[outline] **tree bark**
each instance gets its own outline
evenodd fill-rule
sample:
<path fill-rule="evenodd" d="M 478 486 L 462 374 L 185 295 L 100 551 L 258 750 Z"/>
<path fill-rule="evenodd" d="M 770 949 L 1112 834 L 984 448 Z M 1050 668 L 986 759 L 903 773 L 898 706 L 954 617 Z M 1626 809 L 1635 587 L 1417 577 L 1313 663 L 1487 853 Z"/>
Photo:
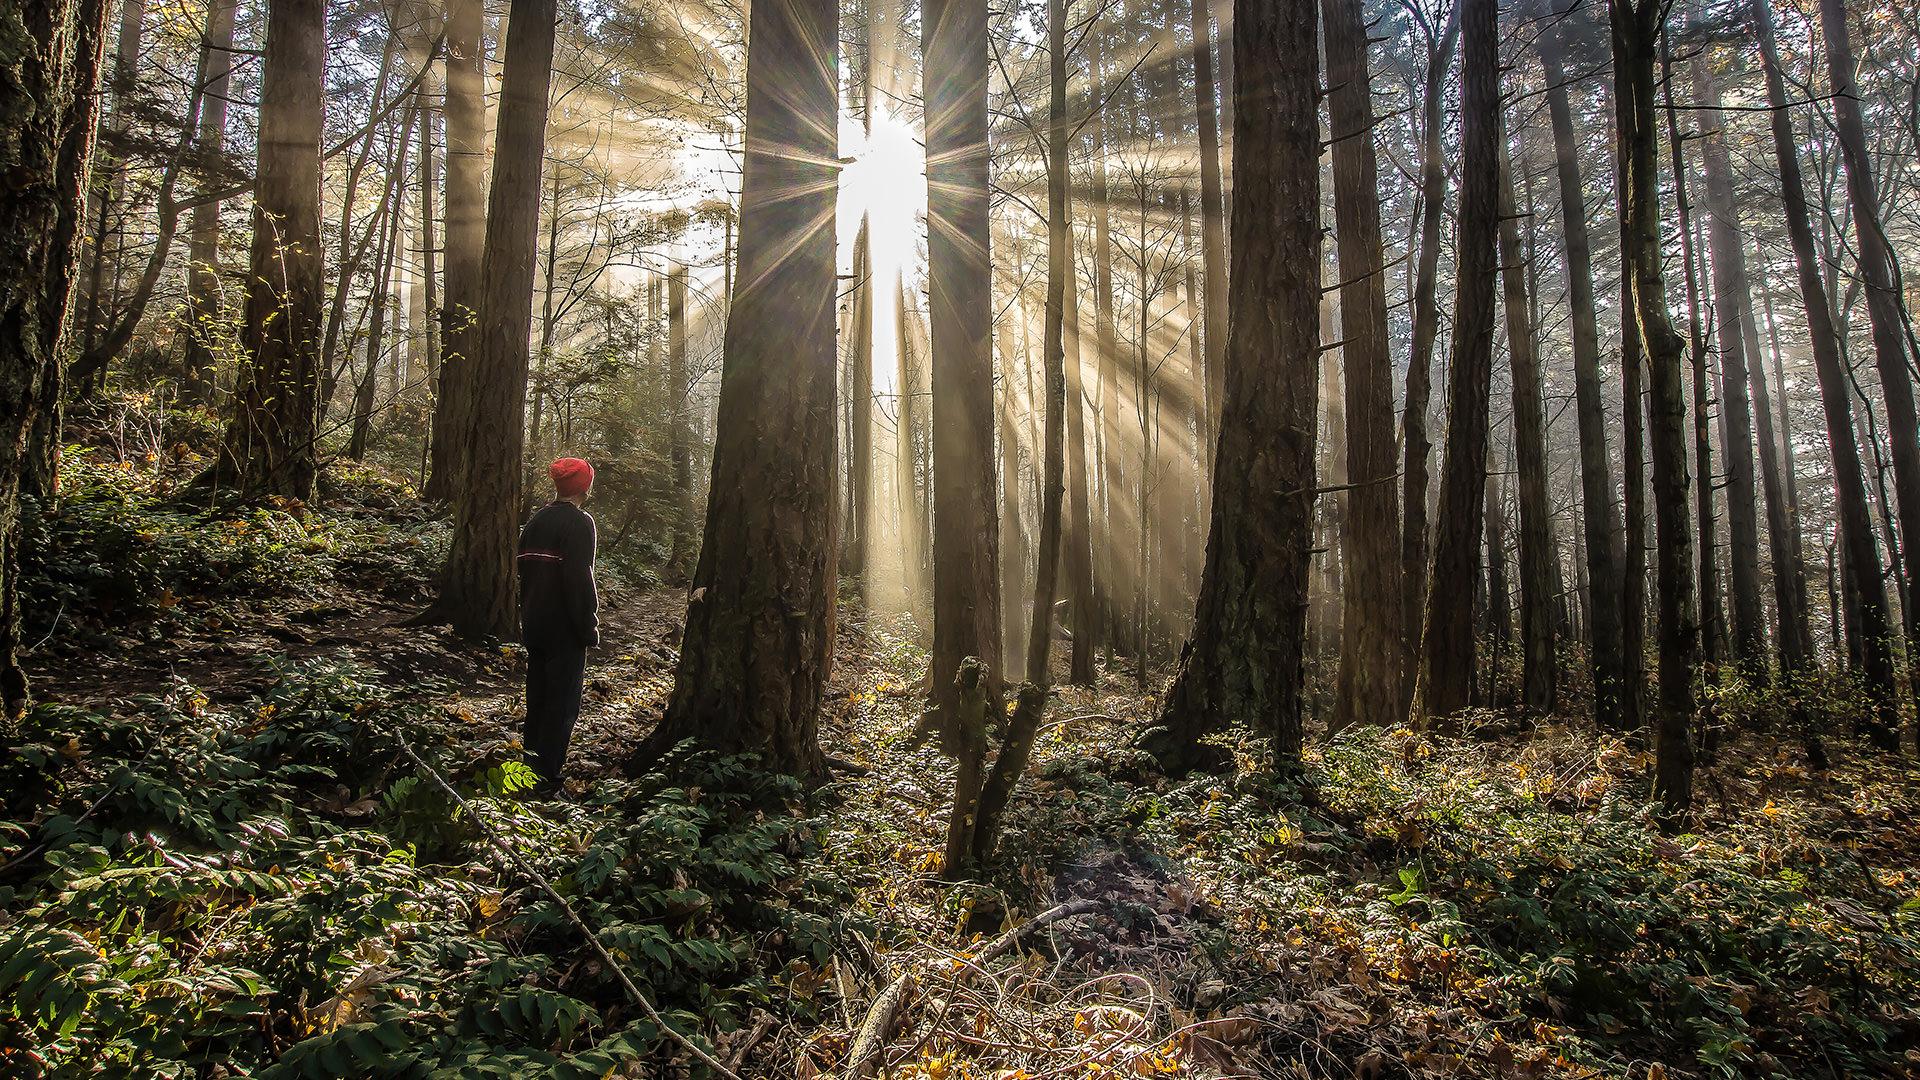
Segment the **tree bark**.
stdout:
<path fill-rule="evenodd" d="M 466 637 L 510 637 L 517 627 L 516 545 L 524 504 L 523 477 L 529 352 L 545 139 L 556 20 L 555 0 L 514 0 L 505 34 L 501 95 L 488 203 L 479 320 L 464 345 L 477 351 L 472 400 L 471 455 L 456 502 L 453 533 L 438 606 L 457 632 Z"/>
<path fill-rule="evenodd" d="M 1331 132 L 1347 431 L 1347 482 L 1343 545 L 1346 564 L 1369 569 L 1347 575 L 1343 592 L 1342 646 L 1333 727 L 1336 731 L 1357 723 L 1391 724 L 1399 708 L 1403 629 L 1399 555 L 1400 529 L 1393 408 L 1393 373 L 1388 338 L 1385 267 L 1381 232 L 1366 29 L 1360 0 L 1322 0 Z"/>
<path fill-rule="evenodd" d="M 1897 509 L 1904 579 L 1909 589 L 1920 588 L 1920 420 L 1916 416 L 1912 371 L 1896 258 L 1883 224 L 1880 197 L 1871 165 L 1856 76 L 1856 65 L 1844 0 L 1821 0 L 1820 11 L 1834 111 L 1856 234 L 1855 252 L 1866 290 L 1869 322 L 1884 403 Z M 1920 603 L 1903 605 L 1903 622 L 1909 650 L 1920 641 Z"/>
<path fill-rule="evenodd" d="M 1750 394 L 1760 359 L 1749 355 L 1749 342 L 1758 343 L 1753 324 L 1751 292 L 1732 186 L 1732 172 L 1724 137 L 1716 133 L 1704 140 L 1703 155 L 1716 328 L 1721 367 L 1720 396 L 1726 434 L 1723 449 L 1730 545 L 1731 639 L 1734 656 L 1749 679 L 1764 679 L 1767 669 L 1765 615 L 1760 586 L 1758 504 L 1755 480 L 1753 399 L 1767 400 L 1763 382 Z M 1782 587 L 1790 581 L 1791 550 L 1785 546 L 1785 510 L 1777 464 L 1773 459 L 1774 427 L 1764 408 L 1759 420 L 1765 454 L 1761 458 L 1776 583 L 1775 596 L 1783 614 L 1790 614 L 1794 599 Z M 1713 117 L 1722 103 L 1718 86 L 1710 73 L 1704 54 L 1691 61 L 1691 77 L 1696 99 Z M 1791 647 L 1785 637 L 1781 639 L 1783 668 L 1797 667 L 1800 659 L 1787 660 Z"/>
<path fill-rule="evenodd" d="M 1076 686 L 1093 686 L 1096 680 L 1097 617 L 1092 550 L 1092 490 L 1089 476 L 1086 414 L 1093 408 L 1087 400 L 1082 353 L 1083 334 L 1078 298 L 1078 280 L 1071 228 L 1071 181 L 1069 176 L 1069 200 L 1065 212 L 1069 224 L 1064 281 L 1065 308 L 1063 331 L 1067 395 L 1066 428 L 1067 485 L 1069 506 L 1063 570 L 1067 573 L 1072 637 L 1069 680 Z M 1059 168 L 1070 168 L 1064 158 Z"/>
<path fill-rule="evenodd" d="M 923 48 L 925 59 L 934 511 L 934 639 L 931 662 L 933 705 L 941 718 L 954 718 L 956 677 L 961 661 L 974 656 L 996 667 L 1001 654 L 997 571 L 998 529 L 993 461 L 994 423 L 993 369 L 990 340 L 993 318 L 989 259 L 987 81 L 987 0 L 927 0 L 923 17 Z M 984 673 L 987 700 L 994 709 L 1002 699 L 1000 671 L 991 668 Z"/>
<path fill-rule="evenodd" d="M 87 219 L 87 196 L 95 133 L 104 37 L 105 0 L 20 0 L 0 12 L 0 55 L 8 56 L 7 77 L 0 80 L 0 174 L 6 175 L 7 197 L 0 200 L 0 327 L 0 446 L 0 700 L 6 726 L 19 722 L 29 702 L 29 685 L 20 663 L 19 530 L 23 484 L 47 493 L 54 489 L 60 426 L 64 343 Z"/>
<path fill-rule="evenodd" d="M 1209 14 L 1209 0 L 1191 0 L 1190 19 L 1199 159 L 1203 269 L 1205 296 L 1202 306 L 1203 376 L 1199 381 L 1209 431 L 1217 421 L 1224 381 L 1223 360 L 1227 329 L 1227 284 L 1224 197 L 1220 161 L 1220 143 L 1216 104 L 1216 83 L 1212 52 L 1213 45 Z M 1211 457 L 1211 446 L 1204 452 Z"/>
<path fill-rule="evenodd" d="M 316 433 L 323 292 L 320 211 L 326 25 L 324 0 L 273 0 L 269 8 L 263 66 L 248 290 L 242 334 L 243 365 L 235 398 L 235 411 L 210 479 L 248 492 L 311 500 L 317 476 Z"/>
<path fill-rule="evenodd" d="M 1688 475 L 1685 440 L 1687 415 L 1682 373 L 1688 345 L 1671 323 L 1661 261 L 1659 226 L 1655 59 L 1666 9 L 1659 0 L 1611 0 L 1615 101 L 1620 134 L 1619 179 L 1623 207 L 1622 248 L 1629 303 L 1626 312 L 1645 351 L 1649 382 L 1648 415 L 1656 532 L 1659 605 L 1659 706 L 1654 729 L 1655 757 L 1654 792 L 1670 822 L 1681 818 L 1690 803 L 1693 759 L 1692 734 L 1700 644 L 1693 561 L 1693 539 L 1688 519 Z"/>
<path fill-rule="evenodd" d="M 1429 553 L 1428 485 L 1431 444 L 1428 437 L 1433 353 L 1439 325 L 1436 291 L 1447 178 L 1443 138 L 1446 75 L 1459 30 L 1459 6 L 1452 6 L 1446 27 L 1428 49 L 1422 108 L 1423 146 L 1418 210 L 1421 220 L 1419 251 L 1413 284 L 1413 330 L 1406 381 L 1401 443 L 1403 448 L 1401 563 L 1403 645 L 1400 669 L 1402 674 L 1396 716 L 1405 716 L 1411 707 L 1420 662 Z"/>
<path fill-rule="evenodd" d="M 747 76 L 746 146 L 743 164 L 738 289 L 729 311 L 707 516 L 668 715 L 642 749 L 656 757 L 684 739 L 727 752 L 757 751 L 769 767 L 818 782 L 827 770 L 817 739 L 818 712 L 832 657 L 837 547 L 835 229 L 838 89 L 832 45 L 839 38 L 836 0 L 753 0 Z"/>
<path fill-rule="evenodd" d="M 1447 717 L 1470 704 L 1475 663 L 1471 589 L 1479 554 L 1488 454 L 1489 401 L 1495 319 L 1495 254 L 1498 210 L 1499 64 L 1495 3 L 1491 0 L 1459 0 L 1463 69 L 1461 195 L 1455 247 L 1458 282 L 1449 374 L 1448 423 L 1432 569 L 1426 607 L 1419 712 L 1428 721 Z"/>
<path fill-rule="evenodd" d="M 1891 623 L 1871 523 L 1843 360 L 1811 227 L 1797 147 L 1792 132 L 1768 0 L 1753 0 L 1752 11 L 1760 46 L 1771 113 L 1771 127 L 1790 239 L 1793 247 L 1827 425 L 1836 510 L 1848 592 L 1858 599 L 1862 652 L 1862 682 L 1872 705 L 1864 730 L 1878 744 L 1891 750 L 1899 746 Z"/>
<path fill-rule="evenodd" d="M 1608 451 L 1590 242 L 1585 199 L 1566 77 L 1562 33 L 1557 25 L 1544 28 L 1538 39 L 1553 129 L 1567 266 L 1582 493 L 1583 544 L 1587 581 L 1588 636 L 1596 721 L 1603 730 L 1625 731 L 1639 728 L 1638 693 L 1627 685 L 1623 604 L 1626 568 L 1622 552 L 1622 521 L 1614 500 L 1613 465 Z"/>
<path fill-rule="evenodd" d="M 1531 306 L 1510 161 L 1502 139 L 1501 152 L 1501 206 L 1498 243 L 1508 338 L 1520 525 L 1519 554 L 1524 703 L 1536 715 L 1552 714 L 1557 704 L 1558 678 L 1555 602 L 1561 592 L 1547 476 L 1548 462 L 1540 359 Z"/>
<path fill-rule="evenodd" d="M 683 264 L 669 268 L 666 281 L 667 357 L 667 397 L 669 409 L 669 455 L 672 474 L 674 509 L 671 530 L 671 546 L 665 573 L 668 584 L 679 584 L 687 581 L 688 565 L 694 554 L 693 524 L 694 520 L 692 458 L 692 439 L 688 413 L 689 383 L 686 334 L 687 269 Z"/>
<path fill-rule="evenodd" d="M 431 500 L 459 498 L 466 491 L 466 473 L 475 451 L 474 407 L 479 355 L 477 331 L 483 281 L 483 262 L 486 234 L 486 136 L 482 0 L 446 0 L 445 115 L 445 220 L 444 299 L 441 310 L 443 358 L 432 426 L 429 476 L 424 493 Z"/>
<path fill-rule="evenodd" d="M 190 213 L 186 313 L 186 342 L 182 386 L 183 398 L 190 403 L 207 403 L 213 399 L 214 342 L 220 321 L 220 202 L 209 200 L 196 205 Z M 209 6 L 200 67 L 205 86 L 199 110 L 196 152 L 205 175 L 202 185 L 202 196 L 220 188 L 224 182 L 225 149 L 237 0 L 215 0 Z"/>
<path fill-rule="evenodd" d="M 1169 770 L 1190 767 L 1201 759 L 1200 737 L 1221 725 L 1241 723 L 1272 737 L 1274 755 L 1285 766 L 1297 761 L 1301 743 L 1305 618 L 1314 486 L 1315 390 L 1319 344 L 1319 155 L 1316 5 L 1310 0 L 1245 1 L 1237 6 L 1233 39 L 1235 95 L 1264 105 L 1235 110 L 1233 225 L 1224 396 L 1209 535 L 1194 627 L 1156 727 L 1142 742 Z"/>

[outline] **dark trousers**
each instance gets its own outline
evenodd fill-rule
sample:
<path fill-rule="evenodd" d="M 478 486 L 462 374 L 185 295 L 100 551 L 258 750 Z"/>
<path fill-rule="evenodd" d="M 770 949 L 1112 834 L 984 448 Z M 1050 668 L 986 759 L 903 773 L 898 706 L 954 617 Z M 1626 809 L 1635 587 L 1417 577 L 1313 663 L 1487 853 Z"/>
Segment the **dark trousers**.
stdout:
<path fill-rule="evenodd" d="M 543 785 L 554 786 L 559 783 L 570 739 L 580 711 L 586 656 L 586 649 L 569 645 L 556 647 L 530 645 L 527 649 L 526 719 L 523 735 L 523 745 Z"/>

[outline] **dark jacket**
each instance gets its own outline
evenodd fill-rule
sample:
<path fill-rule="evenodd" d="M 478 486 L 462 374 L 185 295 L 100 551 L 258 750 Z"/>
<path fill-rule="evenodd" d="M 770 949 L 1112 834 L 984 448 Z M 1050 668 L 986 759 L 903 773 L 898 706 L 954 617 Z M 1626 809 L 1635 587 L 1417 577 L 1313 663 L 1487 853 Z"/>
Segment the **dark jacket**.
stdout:
<path fill-rule="evenodd" d="M 533 648 L 584 648 L 598 646 L 597 597 L 593 574 L 596 540 L 594 518 L 570 502 L 556 501 L 538 510 L 523 528 L 519 541 L 517 559 L 521 592 L 521 624 L 524 644 Z"/>

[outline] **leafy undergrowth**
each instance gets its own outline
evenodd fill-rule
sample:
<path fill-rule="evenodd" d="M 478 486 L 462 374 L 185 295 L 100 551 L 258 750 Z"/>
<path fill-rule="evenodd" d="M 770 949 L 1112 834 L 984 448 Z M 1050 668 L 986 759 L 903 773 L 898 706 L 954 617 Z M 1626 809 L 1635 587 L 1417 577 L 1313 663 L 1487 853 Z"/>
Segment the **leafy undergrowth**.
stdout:
<path fill-rule="evenodd" d="M 1700 776 L 1696 833 L 1663 837 L 1647 810 L 1645 753 L 1577 726 L 1527 727 L 1491 713 L 1462 738 L 1370 729 L 1315 742 L 1299 774 L 1275 777 L 1252 742 L 1233 743 L 1223 774 L 1169 780 L 1128 745 L 1154 712 L 1123 675 L 1057 693 L 997 861 L 969 884 L 947 882 L 940 863 L 952 762 L 912 735 L 925 688 L 924 628 L 845 607 L 821 739 L 849 767 L 812 794 L 732 760 L 682 759 L 630 779 L 623 759 L 657 719 L 671 680 L 682 597 L 615 593 L 575 742 L 571 802 L 528 802 L 514 741 L 513 653 L 393 625 L 425 590 L 443 530 L 398 481 L 339 465 L 328 470 L 326 506 L 223 507 L 183 497 L 193 460 L 94 448 L 69 451 L 63 502 L 28 523 L 34 678 L 47 701 L 0 750 L 0 1075 L 705 1076 L 702 1066 L 653 1025 L 587 943 L 590 931 L 676 1027 L 747 1077 L 841 1076 L 870 1017 L 884 1073 L 916 1080 L 1169 1076 L 1432 1077 L 1902 1076 L 1920 1071 L 1920 772 L 1841 738 L 1853 698 L 1841 680 L 1808 680 L 1792 696 L 1730 684 L 1713 702 L 1725 746 Z M 993 960 L 985 943 L 1065 901 L 1079 905 Z M 587 932 L 491 846 L 496 837 L 558 888 Z M 476 808 L 476 826 L 403 751 L 402 738 Z M 1802 750 L 1817 729 L 1834 764 L 1813 770 Z"/>
<path fill-rule="evenodd" d="M 1736 740 L 1704 774 L 1701 832 L 1663 837 L 1647 803 L 1648 756 L 1619 741 L 1556 726 L 1500 742 L 1364 728 L 1318 746 L 1297 775 L 1276 778 L 1246 743 L 1229 774 L 1170 781 L 1126 745 L 1151 708 L 1110 680 L 1104 693 L 1067 689 L 1057 696 L 1032 783 L 1016 803 L 1001 860 L 980 885 L 957 888 L 938 881 L 945 763 L 907 742 L 916 657 L 879 632 L 874 651 L 895 653 L 837 703 L 834 721 L 877 777 L 853 782 L 829 842 L 884 935 L 873 956 L 845 955 L 808 985 L 851 996 L 845 1024 L 789 1035 L 782 1067 L 807 1076 L 839 1068 L 868 1005 L 897 973 L 914 972 L 917 991 L 896 1022 L 886 1059 L 901 1077 L 1210 1076 L 1904 1076 L 1920 1063 L 1920 838 L 1912 827 L 1920 783 L 1912 764 L 1831 739 L 1835 768 L 1817 775 L 1772 739 Z M 1051 926 L 1025 963 L 974 972 L 968 959 L 983 939 L 1060 899 L 1094 898 L 1100 914 Z"/>
<path fill-rule="evenodd" d="M 532 780 L 512 745 L 466 717 L 397 700 L 345 669 L 307 666 L 285 672 L 263 698 L 225 710 L 185 685 L 119 716 L 51 706 L 34 711 L 0 778 L 10 796 L 0 846 L 0 1072 L 6 1075 L 519 1076 L 654 1076 L 671 1043 L 625 996 L 615 973 L 593 958 L 561 906 L 500 865 L 486 834 L 502 840 L 548 879 L 673 1025 L 728 1052 L 728 1041 L 763 1015 L 804 1022 L 810 1010 L 788 998 L 777 977 L 792 958 L 824 963 L 845 927 L 846 898 L 830 875 L 795 875 L 813 835 L 791 783 L 765 777 L 738 760 L 671 761 L 677 779 L 604 780 L 579 803 L 527 804 L 516 797 Z M 401 751 L 402 738 L 461 791 L 484 825 L 477 828 Z"/>

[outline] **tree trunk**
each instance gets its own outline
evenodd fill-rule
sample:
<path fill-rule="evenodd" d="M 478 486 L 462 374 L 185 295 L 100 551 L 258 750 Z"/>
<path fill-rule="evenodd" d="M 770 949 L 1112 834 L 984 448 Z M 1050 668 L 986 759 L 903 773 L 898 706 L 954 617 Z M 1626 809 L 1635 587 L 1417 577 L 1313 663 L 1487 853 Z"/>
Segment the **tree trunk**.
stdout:
<path fill-rule="evenodd" d="M 556 19 L 555 0 L 514 0 L 505 33 L 503 75 L 486 222 L 486 241 L 478 324 L 465 343 L 477 352 L 472 406 L 471 455 L 456 505 L 454 525 L 439 606 L 458 634 L 469 637 L 510 637 L 517 627 L 516 541 L 524 506 L 523 475 L 530 330 L 540 214 L 542 170 Z"/>
<path fill-rule="evenodd" d="M 189 403 L 209 403 L 213 397 L 214 342 L 221 321 L 219 248 L 220 234 L 220 202 L 209 200 L 194 207 L 190 214 L 186 313 L 186 347 L 183 365 L 182 396 Z M 215 0 L 209 6 L 200 66 L 205 87 L 200 105 L 196 151 L 206 176 L 202 183 L 202 197 L 224 185 L 225 144 L 237 0 Z"/>
<path fill-rule="evenodd" d="M 1343 550 L 1348 565 L 1369 569 L 1347 575 L 1343 592 L 1342 644 L 1333 730 L 1359 723 L 1392 724 L 1399 708 L 1403 629 L 1399 556 L 1400 522 L 1395 481 L 1397 449 L 1394 433 L 1392 367 L 1388 338 L 1385 267 L 1381 233 L 1366 31 L 1360 0 L 1322 0 L 1331 132 L 1347 430 L 1346 465 L 1351 490 L 1345 495 Z"/>
<path fill-rule="evenodd" d="M 326 26 L 324 0 L 273 0 L 269 8 L 261 81 L 261 97 L 248 290 L 242 334 L 243 366 L 235 396 L 235 412 L 210 478 L 248 492 L 311 500 L 317 476 L 316 437 L 323 291 L 320 210 Z"/>
<path fill-rule="evenodd" d="M 997 572 L 998 530 L 993 460 L 994 416 L 987 130 L 987 0 L 927 0 L 923 16 L 923 49 L 925 58 L 934 510 L 934 639 L 931 662 L 933 705 L 944 720 L 956 716 L 955 679 L 961 662 L 971 656 L 995 665 L 1001 654 Z M 999 708 L 1002 672 L 990 669 L 983 674 L 989 706 Z"/>
<path fill-rule="evenodd" d="M 62 392 L 61 358 L 87 217 L 87 202 L 104 38 L 105 0 L 21 0 L 0 19 L 0 54 L 8 57 L 7 77 L 0 80 L 0 174 L 7 176 L 7 197 L 0 200 L 0 323 L 9 329 L 0 336 L 0 512 L 0 701 L 8 727 L 18 722 L 28 705 L 28 681 L 20 665 L 19 530 L 23 484 L 47 493 L 54 489 Z"/>
<path fill-rule="evenodd" d="M 683 264 L 669 268 L 666 281 L 667 357 L 667 395 L 669 410 L 670 453 L 674 506 L 671 531 L 671 546 L 664 579 L 672 585 L 687 581 L 688 564 L 694 555 L 692 448 L 688 403 L 690 390 L 687 360 L 686 323 L 687 269 Z"/>
<path fill-rule="evenodd" d="M 428 89 L 424 86 L 416 92 L 420 128 L 421 186 L 419 202 L 420 222 L 419 232 L 423 327 L 425 369 L 423 377 L 437 404 L 441 365 L 440 311 L 441 302 L 439 281 L 435 194 L 439 179 L 439 166 L 435 151 L 433 117 Z"/>
<path fill-rule="evenodd" d="M 1424 84 L 1422 114 L 1423 145 L 1418 213 L 1421 220 L 1419 251 L 1413 282 L 1413 323 L 1402 424 L 1403 472 L 1401 574 L 1403 647 L 1400 665 L 1401 679 L 1395 716 L 1405 716 L 1410 710 L 1420 662 L 1429 553 L 1428 479 L 1431 444 L 1428 437 L 1433 353 L 1439 325 L 1436 292 L 1447 177 L 1443 138 L 1446 76 L 1459 30 L 1458 4 L 1454 4 L 1439 39 L 1430 42 Z"/>
<path fill-rule="evenodd" d="M 1790 237 L 1793 247 L 1827 425 L 1836 510 L 1848 592 L 1858 598 L 1862 652 L 1862 682 L 1872 705 L 1864 730 L 1883 748 L 1898 748 L 1898 727 L 1891 623 L 1870 518 L 1845 369 L 1814 242 L 1797 149 L 1791 127 L 1768 0 L 1753 0 L 1753 12 L 1766 78 L 1773 139 Z"/>
<path fill-rule="evenodd" d="M 391 301 L 391 283 L 399 245 L 400 223 L 399 203 L 403 192 L 407 152 L 410 142 L 412 119 L 411 115 L 399 141 L 399 158 L 389 173 L 387 190 L 378 224 L 382 235 L 381 247 L 376 258 L 373 288 L 368 301 L 371 313 L 369 330 L 365 350 L 365 367 L 356 389 L 347 457 L 357 461 L 364 459 L 368 448 L 376 402 L 376 378 L 384 351 L 386 325 Z"/>
<path fill-rule="evenodd" d="M 1768 330 L 1768 353 L 1770 358 L 1779 432 L 1778 442 L 1772 449 L 1778 456 L 1783 483 L 1787 535 L 1785 539 L 1790 554 L 1791 584 L 1797 596 L 1797 620 L 1791 624 L 1802 657 L 1810 662 L 1816 657 L 1811 627 L 1811 609 L 1806 586 L 1806 564 L 1798 497 L 1797 468 L 1791 431 L 1792 426 L 1778 325 L 1773 308 L 1771 288 L 1764 278 L 1765 262 L 1761 259 L 1754 264 L 1758 274 L 1756 281 Z M 1768 378 L 1763 371 L 1760 383 L 1765 388 Z M 1757 331 L 1754 348 L 1758 352 Z"/>
<path fill-rule="evenodd" d="M 1304 682 L 1304 623 L 1314 490 L 1315 390 L 1319 344 L 1319 155 L 1316 5 L 1309 0 L 1238 4 L 1233 38 L 1235 94 L 1265 106 L 1235 110 L 1232 260 L 1224 391 L 1207 552 L 1193 629 L 1156 728 L 1142 742 L 1170 770 L 1199 763 L 1199 737 L 1224 724 L 1243 724 L 1272 737 L 1274 755 L 1285 766 L 1299 760 Z"/>
<path fill-rule="evenodd" d="M 1198 380 L 1209 431 L 1217 421 L 1224 381 L 1223 359 L 1227 330 L 1227 296 L 1225 220 L 1211 30 L 1207 0 L 1191 0 L 1190 19 L 1199 161 L 1202 228 L 1202 252 L 1205 296 L 1202 308 L 1203 376 Z M 1203 452 L 1210 458 L 1214 448 L 1209 447 Z"/>
<path fill-rule="evenodd" d="M 124 213 L 119 204 L 125 193 L 127 171 L 123 147 L 113 144 L 123 141 L 129 127 L 128 99 L 137 86 L 144 35 L 145 0 L 121 0 L 114 57 L 106 79 L 108 105 L 101 122 L 100 141 L 105 144 L 93 190 L 90 216 L 92 223 L 90 268 L 83 315 L 83 358 L 111 354 L 98 346 L 109 319 L 115 314 L 117 286 L 126 252 L 122 232 Z M 105 362 L 74 364 L 68 374 L 76 400 L 97 394 L 104 384 Z"/>
<path fill-rule="evenodd" d="M 1027 644 L 1025 676 L 1007 732 L 980 796 L 973 854 L 978 863 L 989 859 L 997 842 L 1004 809 L 1030 757 L 1044 711 L 1049 684 L 1054 602 L 1057 588 L 1065 488 L 1066 399 L 1068 391 L 1065 349 L 1067 285 L 1074 271 L 1071 255 L 1067 113 L 1066 0 L 1048 0 L 1049 92 L 1047 151 L 1048 262 L 1042 351 L 1045 393 L 1040 475 L 1039 535 L 1034 593 Z"/>
<path fill-rule="evenodd" d="M 1094 46 L 1090 69 L 1091 142 L 1091 196 L 1095 230 L 1093 256 L 1096 327 L 1096 362 L 1100 389 L 1096 439 L 1103 497 L 1094 549 L 1099 554 L 1095 567 L 1098 636 L 1110 659 L 1118 634 L 1120 591 L 1126 584 L 1121 568 L 1130 548 L 1123 527 L 1119 495 L 1126 487 L 1116 440 L 1120 430 L 1118 345 L 1112 274 L 1113 244 L 1103 95 L 1108 91 L 1102 76 L 1104 57 L 1099 28 L 1090 33 Z"/>
<path fill-rule="evenodd" d="M 1897 262 L 1883 223 L 1880 197 L 1872 170 L 1856 78 L 1856 65 L 1844 0 L 1820 0 L 1821 24 L 1826 48 L 1835 124 L 1838 132 L 1856 234 L 1855 252 L 1866 290 L 1870 328 L 1885 407 L 1899 528 L 1904 579 L 1909 589 L 1920 588 L 1920 425 L 1916 410 Z M 1909 651 L 1920 641 L 1920 604 L 1903 604 L 1903 619 Z"/>
<path fill-rule="evenodd" d="M 1734 655 L 1748 679 L 1764 679 L 1767 669 L 1765 615 L 1760 588 L 1758 502 L 1755 482 L 1753 398 L 1766 401 L 1764 383 L 1749 397 L 1760 359 L 1749 355 L 1749 343 L 1756 343 L 1750 288 L 1732 184 L 1732 171 L 1724 138 L 1717 133 L 1704 141 L 1703 156 L 1716 329 L 1721 365 L 1720 396 L 1726 434 L 1723 444 L 1730 546 L 1731 638 Z M 1793 598 L 1780 588 L 1790 580 L 1790 552 L 1784 545 L 1786 526 L 1778 467 L 1771 454 L 1774 441 L 1772 418 L 1763 411 L 1759 419 L 1764 452 L 1762 460 L 1776 583 L 1775 595 L 1783 613 L 1791 612 Z M 1712 118 L 1717 113 L 1722 99 L 1703 54 L 1690 64 L 1694 95 Z M 1799 658 L 1788 661 L 1790 647 L 1785 637 L 1781 639 L 1783 668 L 1798 667 Z"/>
<path fill-rule="evenodd" d="M 1548 464 L 1540 359 L 1519 232 L 1519 220 L 1510 161 L 1503 138 L 1500 149 L 1502 179 L 1498 245 L 1508 337 L 1520 524 L 1519 555 L 1524 700 L 1527 710 L 1537 715 L 1551 715 L 1557 704 L 1558 677 L 1555 602 L 1561 592 L 1547 474 Z"/>
<path fill-rule="evenodd" d="M 1622 257 L 1629 302 L 1626 312 L 1645 351 L 1649 381 L 1648 414 L 1656 532 L 1659 605 L 1659 708 L 1655 724 L 1655 792 L 1670 822 L 1683 816 L 1691 799 L 1693 753 L 1691 740 L 1700 646 L 1693 562 L 1693 543 L 1687 504 L 1689 484 L 1685 440 L 1687 415 L 1682 373 L 1688 345 L 1671 324 L 1661 261 L 1659 225 L 1657 130 L 1655 126 L 1655 59 L 1666 7 L 1656 0 L 1610 0 L 1622 202 Z"/>
<path fill-rule="evenodd" d="M 1092 490 L 1089 477 L 1086 414 L 1093 409 L 1086 396 L 1082 347 L 1083 336 L 1078 297 L 1078 281 L 1071 227 L 1071 194 L 1065 213 L 1069 225 L 1064 282 L 1065 307 L 1063 332 L 1067 394 L 1066 429 L 1067 486 L 1069 506 L 1064 567 L 1068 580 L 1072 640 L 1069 681 L 1076 686 L 1094 686 L 1096 679 L 1095 657 L 1098 640 L 1092 545 Z M 1063 157 L 1060 169 L 1070 168 Z"/>
<path fill-rule="evenodd" d="M 486 138 L 482 0 L 446 0 L 445 79 L 445 293 L 441 310 L 443 358 L 432 427 L 429 477 L 424 493 L 428 499 L 447 500 L 465 496 L 467 470 L 475 453 L 474 413 L 479 363 L 478 332 L 486 232 Z"/>
<path fill-rule="evenodd" d="M 769 767 L 816 782 L 827 768 L 817 741 L 818 712 L 831 661 L 834 624 L 837 485 L 834 209 L 837 196 L 837 85 L 834 54 L 818 49 L 839 39 L 836 0 L 753 0 L 747 76 L 746 144 L 742 177 L 739 290 L 729 310 L 707 517 L 668 714 L 642 750 L 653 757 L 688 739 L 726 752 L 757 751 Z"/>
<path fill-rule="evenodd" d="M 1475 662 L 1471 593 L 1479 553 L 1488 453 L 1489 401 L 1495 319 L 1495 254 L 1498 210 L 1499 66 L 1495 3 L 1491 0 L 1459 0 L 1463 68 L 1461 194 L 1456 244 L 1458 282 L 1449 374 L 1448 423 L 1432 569 L 1426 609 L 1419 712 L 1428 721 L 1445 717 L 1469 705 Z"/>

